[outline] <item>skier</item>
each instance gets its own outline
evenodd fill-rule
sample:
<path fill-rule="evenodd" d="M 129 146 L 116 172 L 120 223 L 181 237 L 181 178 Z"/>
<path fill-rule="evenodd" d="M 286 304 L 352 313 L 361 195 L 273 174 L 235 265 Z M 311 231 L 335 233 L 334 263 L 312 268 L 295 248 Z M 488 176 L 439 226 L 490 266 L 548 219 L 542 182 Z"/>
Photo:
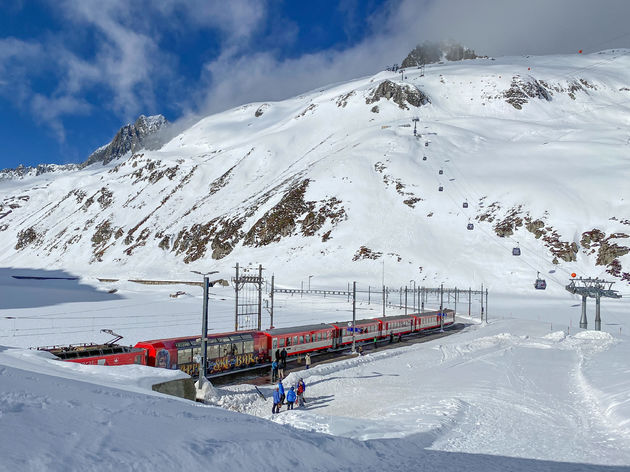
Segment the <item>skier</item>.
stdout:
<path fill-rule="evenodd" d="M 293 410 L 294 405 L 296 401 L 296 394 L 293 386 L 291 386 L 289 392 L 287 392 L 287 400 L 288 410 Z"/>

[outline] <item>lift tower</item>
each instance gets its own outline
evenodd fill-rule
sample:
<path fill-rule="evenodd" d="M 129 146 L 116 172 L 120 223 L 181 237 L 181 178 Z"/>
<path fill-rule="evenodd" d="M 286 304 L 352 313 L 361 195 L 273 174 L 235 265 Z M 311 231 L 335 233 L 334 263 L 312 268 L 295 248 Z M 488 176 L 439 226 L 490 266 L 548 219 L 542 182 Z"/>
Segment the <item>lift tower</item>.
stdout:
<path fill-rule="evenodd" d="M 595 330 L 601 331 L 600 302 L 601 297 L 614 298 L 621 298 L 621 295 L 611 288 L 614 282 L 609 282 L 602 279 L 595 278 L 595 279 L 590 278 L 584 279 L 580 277 L 579 279 L 572 279 L 569 284 L 564 288 L 571 293 L 581 295 L 582 299 L 582 310 L 580 322 L 580 328 L 587 329 L 586 304 L 587 297 L 596 298 L 596 303 Z"/>

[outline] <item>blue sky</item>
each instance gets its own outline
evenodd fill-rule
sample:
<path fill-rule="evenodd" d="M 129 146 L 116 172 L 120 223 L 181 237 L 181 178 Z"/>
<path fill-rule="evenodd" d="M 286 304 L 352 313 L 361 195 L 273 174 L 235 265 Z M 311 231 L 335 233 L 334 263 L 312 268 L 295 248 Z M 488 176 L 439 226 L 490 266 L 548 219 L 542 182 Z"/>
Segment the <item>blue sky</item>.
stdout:
<path fill-rule="evenodd" d="M 518 2 L 509 0 L 271 0 L 99 0 L 0 0 L 0 169 L 25 164 L 82 162 L 96 148 L 108 142 L 122 125 L 134 121 L 139 114 L 164 114 L 169 121 L 187 121 L 251 101 L 279 100 L 322 85 L 377 72 L 388 65 L 401 61 L 414 45 L 425 40 L 455 39 L 485 55 L 567 53 L 582 49 L 586 52 L 616 47 L 630 47 L 630 29 L 625 22 L 630 15 L 630 2 L 623 0 L 567 0 Z"/>

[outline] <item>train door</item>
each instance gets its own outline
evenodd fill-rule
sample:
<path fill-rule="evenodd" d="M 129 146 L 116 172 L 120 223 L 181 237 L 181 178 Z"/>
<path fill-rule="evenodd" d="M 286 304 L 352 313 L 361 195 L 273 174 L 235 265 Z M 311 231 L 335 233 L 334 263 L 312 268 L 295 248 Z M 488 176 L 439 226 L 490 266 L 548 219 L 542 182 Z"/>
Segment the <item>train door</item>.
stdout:
<path fill-rule="evenodd" d="M 275 360 L 274 354 L 275 352 L 278 348 L 278 339 L 277 337 L 273 337 L 272 339 L 271 337 L 271 347 L 269 350 L 268 354 L 268 358 L 272 360 L 272 361 Z"/>

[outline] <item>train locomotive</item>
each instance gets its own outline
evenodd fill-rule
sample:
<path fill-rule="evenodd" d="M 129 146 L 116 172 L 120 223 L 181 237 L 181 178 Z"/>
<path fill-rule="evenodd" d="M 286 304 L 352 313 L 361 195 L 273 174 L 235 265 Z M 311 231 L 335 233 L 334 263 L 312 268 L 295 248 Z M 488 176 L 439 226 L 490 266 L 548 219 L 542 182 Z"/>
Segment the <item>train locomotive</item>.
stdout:
<path fill-rule="evenodd" d="M 354 342 L 360 344 L 419 332 L 453 324 L 455 316 L 453 310 L 444 310 L 442 314 L 438 311 L 358 320 L 353 323 L 348 321 L 314 324 L 282 328 L 273 328 L 262 331 L 253 330 L 213 334 L 208 336 L 206 373 L 210 376 L 218 375 L 236 370 L 264 366 L 271 362 L 276 350 L 286 349 L 288 360 L 312 352 L 343 349 Z M 90 349 L 62 348 L 46 349 L 64 360 L 89 364 L 113 365 L 138 364 L 170 369 L 179 369 L 194 377 L 199 376 L 199 362 L 201 351 L 201 340 L 199 336 L 193 336 L 143 341 L 132 347 L 107 344 L 105 351 L 103 346 L 94 346 Z M 117 349 L 116 358 L 108 357 Z"/>

